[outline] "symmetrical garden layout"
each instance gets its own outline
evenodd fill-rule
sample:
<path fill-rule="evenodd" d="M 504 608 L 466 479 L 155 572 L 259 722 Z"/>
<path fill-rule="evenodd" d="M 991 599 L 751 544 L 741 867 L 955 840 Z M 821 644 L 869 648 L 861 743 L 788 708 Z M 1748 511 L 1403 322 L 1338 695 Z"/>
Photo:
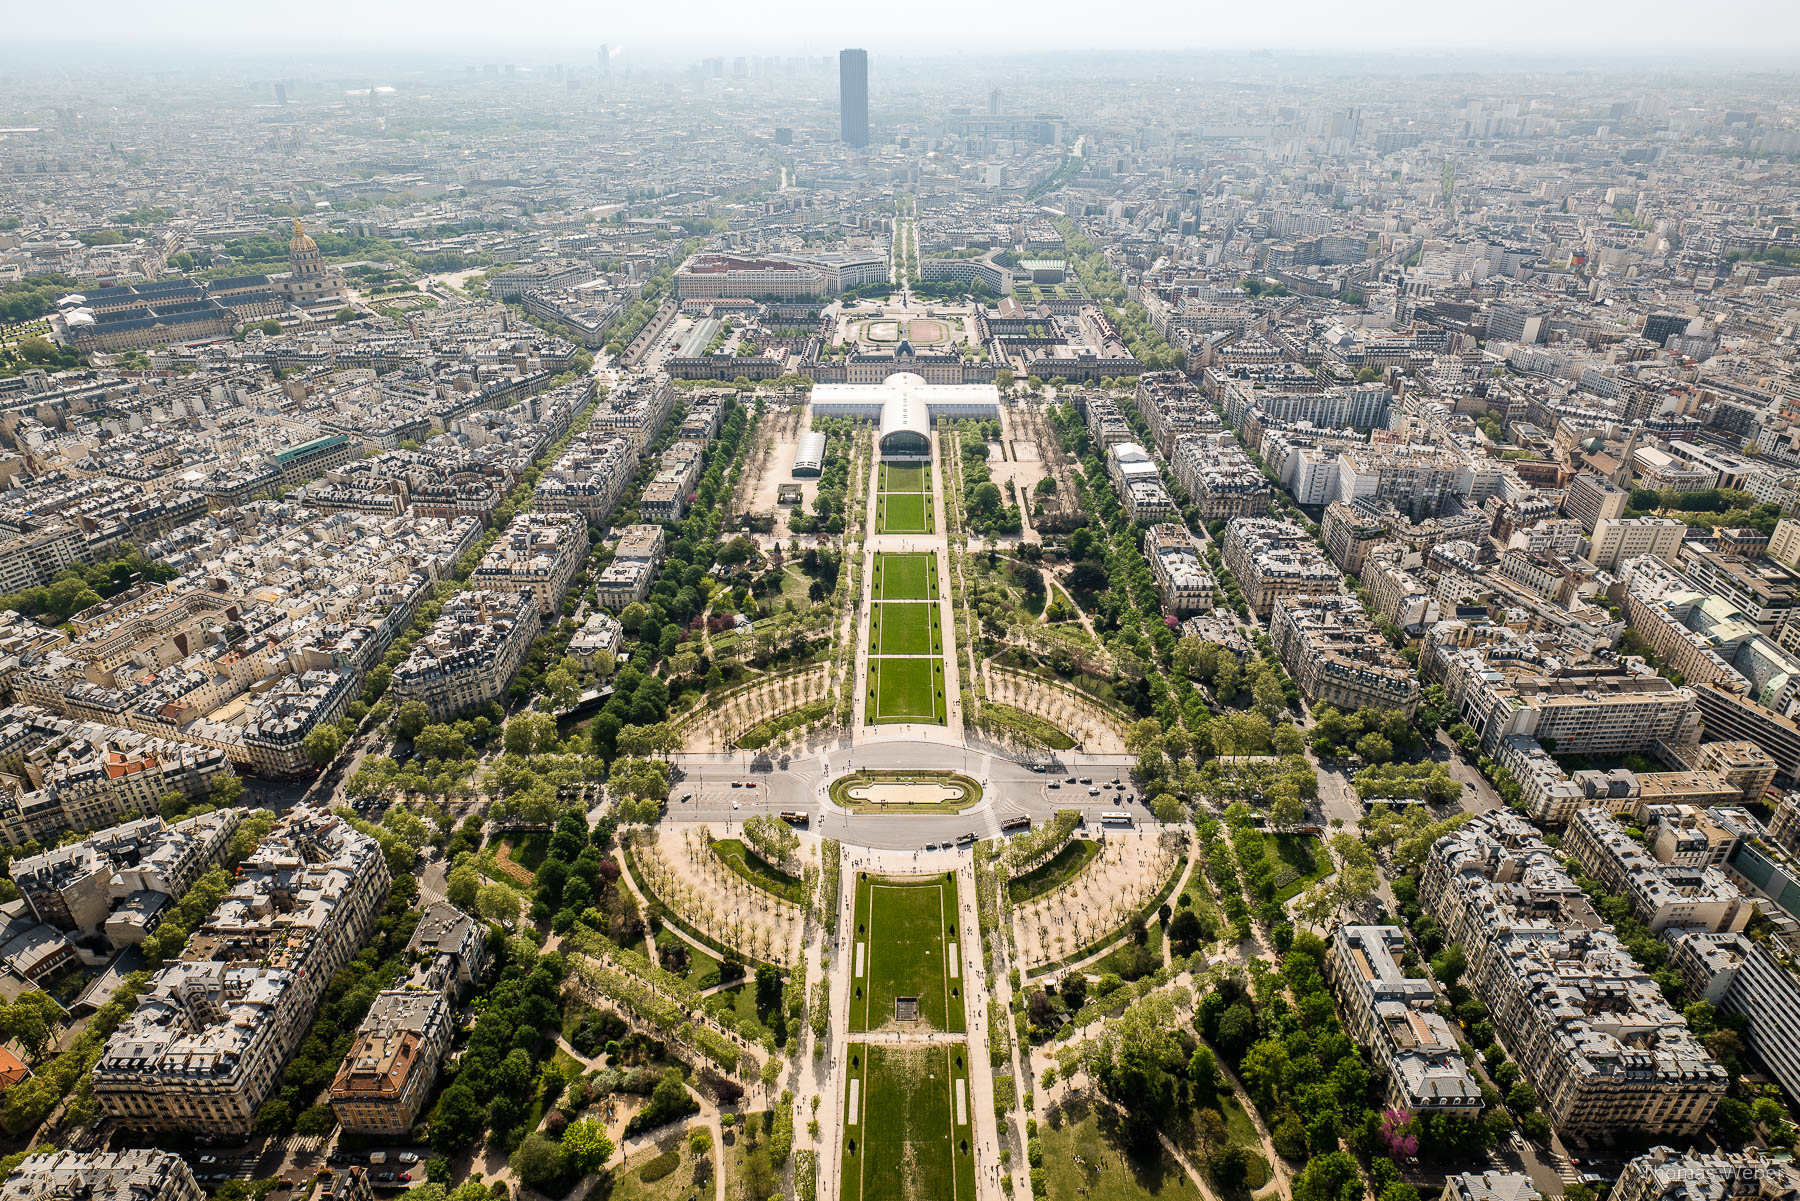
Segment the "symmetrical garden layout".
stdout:
<path fill-rule="evenodd" d="M 942 623 L 937 564 L 935 553 L 876 553 L 875 558 L 870 622 L 866 712 L 869 723 L 909 722 L 941 724 L 946 716 Z"/>
<path fill-rule="evenodd" d="M 972 1201 L 975 1195 L 972 1112 L 966 1027 L 955 876 L 891 878 L 859 873 L 856 884 L 849 1030 L 852 1036 L 873 1034 L 881 1041 L 851 1041 L 846 1048 L 841 1197 L 848 1201 Z"/>
<path fill-rule="evenodd" d="M 956 1033 L 965 1031 L 961 965 L 958 959 L 956 891 L 954 877 L 882 878 L 860 873 L 857 881 L 856 922 L 849 1029 L 852 1035 L 887 1028 L 932 1030 Z"/>
<path fill-rule="evenodd" d="M 876 532 L 886 534 L 929 534 L 935 531 L 934 507 L 932 501 L 931 469 L 928 464 L 918 463 L 903 464 L 883 463 L 879 466 L 880 473 Z"/>
<path fill-rule="evenodd" d="M 848 1047 L 845 1129 L 840 1195 L 843 1201 L 973 1201 L 976 1193 L 966 1042 L 894 1045 L 851 1042 Z"/>

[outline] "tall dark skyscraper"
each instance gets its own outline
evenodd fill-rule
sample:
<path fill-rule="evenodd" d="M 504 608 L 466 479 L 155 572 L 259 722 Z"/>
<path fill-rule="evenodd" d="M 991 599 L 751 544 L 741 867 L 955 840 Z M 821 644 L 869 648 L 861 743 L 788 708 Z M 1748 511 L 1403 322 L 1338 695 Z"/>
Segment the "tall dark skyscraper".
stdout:
<path fill-rule="evenodd" d="M 840 52 L 840 93 L 841 141 L 853 147 L 866 147 L 868 143 L 868 53 L 861 49 L 846 49 Z"/>

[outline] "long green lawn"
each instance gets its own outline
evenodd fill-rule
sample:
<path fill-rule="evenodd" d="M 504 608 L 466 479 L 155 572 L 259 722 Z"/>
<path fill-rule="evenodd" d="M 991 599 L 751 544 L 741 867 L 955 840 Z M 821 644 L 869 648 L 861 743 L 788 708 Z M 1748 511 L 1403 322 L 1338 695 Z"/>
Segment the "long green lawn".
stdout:
<path fill-rule="evenodd" d="M 960 952 L 954 965 L 947 947 L 955 941 L 956 897 L 954 881 L 947 877 L 891 879 L 858 874 L 856 903 L 856 946 L 853 951 L 850 1031 L 879 1030 L 894 1023 L 896 997 L 917 998 L 920 1018 L 901 1029 L 933 1029 L 957 1033 L 965 1031 Z"/>
<path fill-rule="evenodd" d="M 928 468 L 923 464 L 894 464 L 882 463 L 880 489 L 884 493 L 925 493 L 930 491 Z"/>
<path fill-rule="evenodd" d="M 932 532 L 933 521 L 929 505 L 930 497 L 923 494 L 902 493 L 898 494 L 885 494 L 879 498 L 880 509 L 877 533 L 912 534 L 923 534 Z"/>
<path fill-rule="evenodd" d="M 935 600 L 938 596 L 936 555 L 928 553 L 879 552 L 876 556 L 874 597 L 876 601 L 897 600 Z"/>
<path fill-rule="evenodd" d="M 935 655 L 941 653 L 939 606 L 935 603 L 896 602 L 876 604 L 871 631 L 871 652 L 881 656 L 904 655 Z"/>
<path fill-rule="evenodd" d="M 973 1098 L 969 1093 L 966 1044 L 901 1047 L 853 1043 L 848 1046 L 850 1074 L 847 1086 L 840 1198 L 844 1201 L 974 1201 L 976 1184 L 971 1118 Z M 957 1096 L 963 1097 L 960 1123 Z"/>
<path fill-rule="evenodd" d="M 947 712 L 944 694 L 944 668 L 941 658 L 905 657 L 870 657 L 869 662 L 870 677 L 867 716 L 870 724 L 896 722 L 942 723 Z"/>

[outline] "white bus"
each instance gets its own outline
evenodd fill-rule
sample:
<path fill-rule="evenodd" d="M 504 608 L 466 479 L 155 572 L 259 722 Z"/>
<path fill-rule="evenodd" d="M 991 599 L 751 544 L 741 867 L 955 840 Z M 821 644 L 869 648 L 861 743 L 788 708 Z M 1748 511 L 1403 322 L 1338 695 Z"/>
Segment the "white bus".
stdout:
<path fill-rule="evenodd" d="M 1101 811 L 1099 819 L 1103 825 L 1121 825 L 1130 826 L 1134 823 L 1131 814 L 1125 811 L 1111 810 L 1113 811 Z"/>

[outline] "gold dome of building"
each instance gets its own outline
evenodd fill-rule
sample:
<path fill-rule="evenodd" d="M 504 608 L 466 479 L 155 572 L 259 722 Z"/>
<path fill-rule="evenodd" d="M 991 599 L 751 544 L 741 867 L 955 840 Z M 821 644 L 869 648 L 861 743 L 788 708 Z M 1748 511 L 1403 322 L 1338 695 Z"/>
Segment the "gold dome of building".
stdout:
<path fill-rule="evenodd" d="M 289 247 L 291 256 L 317 251 L 317 246 L 313 239 L 306 233 L 299 219 L 295 218 L 293 222 L 293 232 Z"/>

